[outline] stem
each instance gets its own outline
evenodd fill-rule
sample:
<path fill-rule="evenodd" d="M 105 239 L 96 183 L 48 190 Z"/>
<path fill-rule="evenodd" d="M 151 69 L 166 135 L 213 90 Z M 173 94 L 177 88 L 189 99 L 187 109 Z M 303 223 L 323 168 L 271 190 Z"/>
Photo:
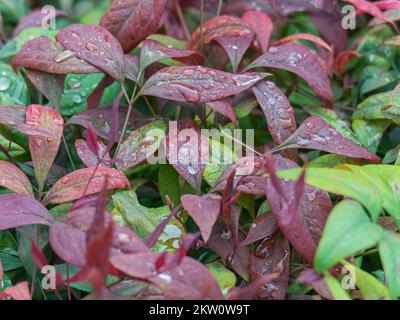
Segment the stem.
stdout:
<path fill-rule="evenodd" d="M 72 155 L 71 153 L 64 134 L 63 132 L 62 138 L 65 149 L 73 171 L 76 171 L 76 167 L 73 161 Z"/>
<path fill-rule="evenodd" d="M 191 36 L 190 35 L 189 29 L 186 22 L 184 15 L 182 11 L 182 9 L 180 5 L 180 1 L 177 1 L 177 8 L 176 6 L 178 16 L 182 26 L 187 40 L 189 40 Z"/>
<path fill-rule="evenodd" d="M 217 12 L 217 15 L 218 17 L 221 13 L 223 2 L 223 0 L 219 0 Z"/>
<path fill-rule="evenodd" d="M 203 55 L 204 51 L 204 36 L 203 32 L 204 32 L 203 28 L 204 22 L 204 0 L 201 0 L 200 9 L 200 50 Z"/>

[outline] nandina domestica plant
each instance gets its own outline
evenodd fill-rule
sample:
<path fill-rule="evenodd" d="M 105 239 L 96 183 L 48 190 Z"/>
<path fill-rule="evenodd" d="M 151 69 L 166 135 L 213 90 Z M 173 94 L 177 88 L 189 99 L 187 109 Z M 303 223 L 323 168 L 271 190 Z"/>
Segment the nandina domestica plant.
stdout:
<path fill-rule="evenodd" d="M 234 0 L 81 0 L 73 1 L 53 1 L 55 8 L 42 1 L 0 2 L 0 216 L 0 300 L 162 299 L 181 300 L 385 299 L 396 300 L 400 297 L 400 166 L 400 37 L 397 23 L 400 18 L 400 1 Z"/>

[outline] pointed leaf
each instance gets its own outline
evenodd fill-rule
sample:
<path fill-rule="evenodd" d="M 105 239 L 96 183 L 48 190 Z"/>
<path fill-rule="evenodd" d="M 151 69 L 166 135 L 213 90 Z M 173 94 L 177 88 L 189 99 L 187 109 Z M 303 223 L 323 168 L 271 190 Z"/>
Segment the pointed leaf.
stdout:
<path fill-rule="evenodd" d="M 122 172 L 108 167 L 98 167 L 96 168 L 88 168 L 75 171 L 67 175 L 57 182 L 49 191 L 44 199 L 44 203 L 48 204 L 50 203 L 55 204 L 69 202 L 92 194 L 99 193 L 102 189 L 107 179 L 107 190 L 122 188 L 129 188 L 130 184 L 128 180 Z"/>
<path fill-rule="evenodd" d="M 110 7 L 103 17 L 101 18 L 100 25 L 111 32 L 118 40 L 121 44 L 125 53 L 129 52 L 136 47 L 139 43 L 158 29 L 160 22 L 167 0 L 113 0 Z"/>
<path fill-rule="evenodd" d="M 184 66 L 180 67 L 168 67 L 163 69 L 155 74 L 143 85 L 142 94 L 154 96 L 176 101 L 198 103 L 205 103 L 218 100 L 233 95 L 240 93 L 246 90 L 262 79 L 266 75 L 259 73 L 232 74 L 212 69 L 199 66 Z"/>
<path fill-rule="evenodd" d="M 328 74 L 327 68 L 324 63 L 312 50 L 305 46 L 294 43 L 287 43 L 274 47 L 270 47 L 267 53 L 264 54 L 251 63 L 246 69 L 248 70 L 258 67 L 263 67 L 284 69 L 294 73 L 303 78 L 308 84 L 317 94 L 317 95 L 332 104 L 333 100 L 333 95 L 331 87 L 331 83 Z"/>
<path fill-rule="evenodd" d="M 236 124 L 237 122 L 236 114 L 235 113 L 230 99 L 226 98 L 218 101 L 207 102 L 206 105 L 218 113 L 224 115 L 234 123 Z"/>
<path fill-rule="evenodd" d="M 109 166 L 111 162 L 111 158 L 107 150 L 107 146 L 100 140 L 97 142 L 98 146 L 98 151 L 99 149 L 98 155 L 93 153 L 88 146 L 85 140 L 79 139 L 75 141 L 75 147 L 77 151 L 78 155 L 83 163 L 88 167 L 96 167 L 97 165 L 104 166 Z M 99 163 L 99 159 L 102 161 Z"/>
<path fill-rule="evenodd" d="M 36 38 L 24 44 L 24 45 L 12 62 L 15 65 L 30 69 L 32 69 L 55 74 L 78 74 L 95 73 L 100 72 L 100 70 L 83 60 L 77 58 L 74 53 L 68 50 L 58 43 L 54 43 L 47 37 L 42 37 Z"/>
<path fill-rule="evenodd" d="M 277 225 L 275 221 L 271 212 L 268 212 L 259 216 L 254 220 L 250 226 L 250 228 L 246 238 L 240 243 L 240 246 L 246 246 L 250 244 L 260 240 L 271 236 L 277 229 Z"/>
<path fill-rule="evenodd" d="M 363 147 L 357 145 L 350 140 L 342 137 L 338 131 L 333 128 L 326 122 L 322 119 L 316 116 L 312 116 L 304 121 L 300 127 L 284 142 L 278 147 L 279 149 L 294 148 L 316 149 L 349 157 L 369 160 L 373 162 L 380 162 L 380 158 Z"/>
<path fill-rule="evenodd" d="M 63 119 L 57 111 L 48 107 L 36 105 L 32 105 L 27 108 L 26 119 L 26 124 L 36 127 L 43 128 L 53 133 L 53 137 L 49 138 L 29 136 L 29 145 L 34 166 L 35 172 L 39 187 L 39 192 L 42 192 L 48 173 L 57 155 L 61 141 L 61 138 L 63 133 L 64 123 Z"/>
<path fill-rule="evenodd" d="M 269 44 L 270 37 L 272 33 L 273 29 L 273 22 L 269 16 L 265 12 L 253 10 L 245 12 L 241 19 L 245 22 L 251 26 L 256 33 L 257 39 L 260 44 L 261 50 L 263 53 L 267 52 Z"/>
<path fill-rule="evenodd" d="M 92 25 L 86 25 L 74 24 L 62 29 L 58 34 L 56 38 L 65 48 L 73 52 L 77 57 L 86 61 L 105 72 L 118 81 L 123 81 L 125 77 L 125 61 L 124 54 L 120 45 L 111 33 L 100 27 Z"/>
<path fill-rule="evenodd" d="M 54 218 L 46 208 L 40 203 L 31 197 L 20 195 L 5 194 L 7 195 L 0 195 L 0 230 L 10 229 L 26 225 L 39 224 L 50 225 L 54 222 Z"/>
<path fill-rule="evenodd" d="M 0 159 L 0 186 L 4 187 L 16 193 L 34 197 L 32 186 L 27 176 L 19 169 L 15 165 L 8 162 L 2 161 Z"/>
<path fill-rule="evenodd" d="M 283 143 L 289 136 L 295 132 L 297 126 L 295 117 L 294 110 L 287 98 L 274 83 L 267 81 L 261 81 L 252 88 L 253 91 L 266 117 L 269 130 L 274 140 L 278 144 Z"/>
<path fill-rule="evenodd" d="M 221 197 L 213 194 L 208 194 L 203 196 L 189 195 L 184 195 L 181 199 L 183 206 L 199 227 L 204 241 L 207 242 L 211 234 L 214 225 L 220 213 L 221 209 Z"/>

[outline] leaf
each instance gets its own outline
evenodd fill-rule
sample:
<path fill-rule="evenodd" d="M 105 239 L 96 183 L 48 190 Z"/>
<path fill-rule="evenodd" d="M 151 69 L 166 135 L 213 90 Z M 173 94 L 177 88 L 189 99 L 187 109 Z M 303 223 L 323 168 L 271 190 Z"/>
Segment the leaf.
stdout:
<path fill-rule="evenodd" d="M 188 119 L 177 122 L 171 122 L 168 134 L 165 136 L 164 141 L 167 158 L 169 162 L 184 179 L 199 192 L 205 165 L 207 163 L 208 157 L 209 147 L 207 139 L 203 136 L 193 120 Z"/>
<path fill-rule="evenodd" d="M 0 195 L 0 200 L 1 204 L 0 211 L 0 230 L 10 229 L 26 225 L 39 224 L 50 225 L 54 222 L 54 218 L 44 206 L 31 197 L 23 195 L 5 194 L 7 195 Z"/>
<path fill-rule="evenodd" d="M 386 300 L 390 298 L 389 292 L 387 288 L 375 277 L 352 264 L 344 260 L 342 260 L 343 265 L 349 270 L 353 270 L 356 283 L 357 286 L 360 290 L 362 295 L 365 300 L 381 300 L 385 299 Z"/>
<path fill-rule="evenodd" d="M 390 232 L 385 231 L 385 232 L 379 244 L 379 252 L 385 274 L 385 281 L 392 297 L 396 299 L 400 296 L 400 280 L 398 276 L 400 261 L 400 241 L 399 236 L 395 234 Z"/>
<path fill-rule="evenodd" d="M 181 66 L 179 67 L 167 67 L 156 73 L 151 78 L 147 80 L 142 89 L 142 94 L 183 102 L 204 103 L 220 100 L 229 96 L 238 94 L 246 90 L 262 79 L 266 75 L 259 73 L 232 74 L 212 69 L 199 66 Z"/>
<path fill-rule="evenodd" d="M 296 131 L 296 122 L 294 110 L 287 98 L 273 82 L 267 81 L 261 81 L 252 88 L 253 91 L 266 117 L 269 130 L 274 140 L 277 144 L 281 144 L 292 134 Z"/>
<path fill-rule="evenodd" d="M 73 24 L 61 30 L 56 37 L 59 42 L 68 50 L 72 51 L 77 57 L 86 61 L 108 74 L 116 80 L 119 81 L 123 81 L 125 77 L 125 58 L 121 46 L 111 33 L 100 27 L 92 25 L 87 25 Z"/>
<path fill-rule="evenodd" d="M 278 300 L 283 300 L 285 297 L 289 280 L 290 268 L 289 264 L 290 258 L 289 243 L 280 232 L 275 232 L 275 233 L 260 241 L 253 251 L 250 261 L 250 277 L 251 281 L 256 281 L 261 277 L 271 274 L 279 274 L 278 278 L 263 285 L 259 289 L 257 293 L 257 299 Z"/>
<path fill-rule="evenodd" d="M 213 226 L 214 226 L 221 211 L 221 197 L 217 195 L 212 194 L 208 194 L 203 196 L 189 195 L 185 195 L 181 197 L 181 201 L 183 206 L 199 227 L 204 241 L 207 242 L 211 234 Z"/>
<path fill-rule="evenodd" d="M 32 186 L 27 176 L 19 169 L 13 164 L 0 160 L 0 185 L 15 192 L 15 193 L 24 195 L 34 197 Z"/>
<path fill-rule="evenodd" d="M 365 0 L 345 0 L 343 1 L 348 2 L 355 6 L 357 9 L 364 13 L 366 13 L 373 16 L 385 21 L 391 25 L 392 25 L 394 29 L 398 32 L 399 32 L 399 30 L 394 22 L 387 18 L 378 7 L 376 4 Z"/>
<path fill-rule="evenodd" d="M 165 123 L 161 120 L 157 120 L 135 130 L 125 139 L 121 145 L 116 158 L 123 163 L 117 165 L 119 170 L 124 170 L 136 166 L 150 157 L 158 150 L 163 140 L 167 128 Z"/>
<path fill-rule="evenodd" d="M 207 105 L 209 107 L 215 111 L 225 116 L 230 119 L 233 123 L 237 124 L 237 120 L 236 115 L 232 106 L 230 99 L 226 98 L 221 100 L 217 101 L 208 102 Z"/>
<path fill-rule="evenodd" d="M 17 105 L 27 105 L 29 102 L 29 94 L 25 80 L 22 76 L 15 73 L 10 65 L 0 62 L 0 82 L 2 90 L 0 96 L 0 105 L 3 106 L 10 105 L 8 106 Z"/>
<path fill-rule="evenodd" d="M 351 200 L 343 200 L 333 209 L 328 219 L 316 253 L 314 267 L 317 272 L 322 272 L 332 267 L 342 259 L 349 257 L 356 253 L 369 248 L 377 244 L 382 237 L 383 233 L 383 229 L 377 224 L 372 223 L 363 208 L 358 202 Z"/>
<path fill-rule="evenodd" d="M 277 68 L 286 70 L 294 73 L 303 78 L 308 84 L 317 94 L 317 95 L 331 104 L 334 100 L 327 68 L 324 63 L 312 50 L 305 46 L 293 43 L 286 43 L 278 46 L 269 48 L 268 52 L 259 57 L 245 69 L 248 70 L 259 67 Z"/>
<path fill-rule="evenodd" d="M 341 136 L 338 131 L 333 128 L 324 120 L 316 116 L 312 116 L 304 121 L 300 127 L 284 142 L 276 149 L 296 148 L 315 149 L 337 154 L 353 158 L 365 159 L 370 161 L 379 163 L 380 161 L 379 157 L 362 147 L 355 144 L 352 141 Z"/>
<path fill-rule="evenodd" d="M 274 45 L 279 45 L 290 42 L 298 40 L 306 40 L 311 42 L 331 52 L 333 51 L 330 45 L 328 45 L 325 41 L 318 37 L 314 35 L 307 33 L 299 33 L 297 34 L 293 34 L 279 40 L 278 42 L 274 43 Z"/>
<path fill-rule="evenodd" d="M 16 36 L 22 31 L 29 28 L 34 27 L 42 27 L 43 21 L 46 17 L 47 13 L 41 9 L 36 9 L 24 16 L 20 19 L 16 28 L 14 29 L 13 34 L 14 38 Z M 55 17 L 66 17 L 66 13 L 60 10 L 55 10 Z"/>
<path fill-rule="evenodd" d="M 14 300 L 22 301 L 27 300 L 32 300 L 31 294 L 30 293 L 29 284 L 27 281 L 23 281 L 12 287 L 5 290 L 6 291 L 0 292 L 0 300 L 4 299 L 5 298 L 10 297 Z"/>
<path fill-rule="evenodd" d="M 167 0 L 113 0 L 109 9 L 101 19 L 100 26 L 110 31 L 118 40 L 121 44 L 125 53 L 129 52 L 136 47 L 139 43 L 158 29 Z"/>
<path fill-rule="evenodd" d="M 58 43 L 52 42 L 48 37 L 42 36 L 43 37 L 36 38 L 26 43 L 17 55 L 12 61 L 13 65 L 21 66 L 25 68 L 32 69 L 55 74 L 66 74 L 89 73 L 96 73 L 101 71 L 87 62 L 76 57 L 73 52 L 66 50 Z"/>
<path fill-rule="evenodd" d="M 202 65 L 204 60 L 202 56 L 199 52 L 172 48 L 163 45 L 157 41 L 148 39 L 148 40 L 143 41 L 141 48 L 140 55 L 140 70 L 143 72 L 147 67 L 155 62 L 165 59 L 171 58 L 185 64 L 192 65 Z"/>
<path fill-rule="evenodd" d="M 53 163 L 57 155 L 60 146 L 62 134 L 63 134 L 64 123 L 63 119 L 57 111 L 47 107 L 36 105 L 32 105 L 27 107 L 26 118 L 26 123 L 34 127 L 37 126 L 53 133 L 54 136 L 45 138 L 41 137 L 29 136 L 29 144 L 32 160 L 34 164 L 35 173 L 39 188 L 39 193 L 41 194 L 48 174 Z"/>
<path fill-rule="evenodd" d="M 129 188 L 130 184 L 128 180 L 122 172 L 108 167 L 99 167 L 97 168 L 88 168 L 75 171 L 67 175 L 58 181 L 48 192 L 44 200 L 44 204 L 57 204 L 72 201 L 92 194 L 99 193 L 107 180 L 107 190 L 122 188 Z"/>
<path fill-rule="evenodd" d="M 79 157 L 84 164 L 88 167 L 96 167 L 97 165 L 102 166 L 108 166 L 111 162 L 111 158 L 107 150 L 107 146 L 100 140 L 97 142 L 98 146 L 99 153 L 98 155 L 93 153 L 88 146 L 85 140 L 79 139 L 75 141 L 75 147 L 77 151 Z M 103 162 L 98 163 L 100 158 Z"/>
<path fill-rule="evenodd" d="M 109 140 L 112 134 L 111 130 L 112 118 L 112 107 L 105 107 L 84 111 L 79 113 L 70 118 L 66 124 L 66 126 L 73 125 L 79 125 L 87 129 L 91 123 L 95 129 L 98 136 Z M 140 114 L 133 110 L 130 116 L 128 126 L 128 130 L 132 129 L 136 120 L 140 117 Z M 119 124 L 123 123 L 127 113 L 127 110 L 123 108 L 119 108 Z M 120 134 L 118 133 L 118 139 Z"/>
<path fill-rule="evenodd" d="M 333 277 L 330 273 L 326 271 L 324 274 L 324 278 L 335 300 L 351 300 L 351 298 L 347 291 L 342 287 L 338 280 Z"/>
<path fill-rule="evenodd" d="M 42 72 L 40 71 L 28 69 L 26 73 L 28 78 L 41 93 L 48 99 L 50 103 L 54 108 L 58 109 L 60 108 L 61 98 L 64 86 L 65 77 L 64 75 L 60 75 Z"/>
<path fill-rule="evenodd" d="M 353 129 L 362 145 L 366 148 L 371 152 L 376 153 L 378 149 L 378 147 L 385 132 L 392 122 L 388 120 L 380 120 L 366 121 L 362 119 L 355 119 L 352 123 Z"/>
<path fill-rule="evenodd" d="M 255 32 L 262 51 L 263 53 L 267 52 L 269 44 L 270 37 L 273 31 L 273 22 L 269 16 L 265 12 L 253 10 L 249 10 L 251 11 L 246 11 L 243 15 L 241 19 L 252 27 Z"/>
<path fill-rule="evenodd" d="M 250 226 L 250 228 L 246 238 L 240 243 L 240 246 L 246 246 L 251 244 L 255 242 L 271 236 L 277 229 L 277 225 L 271 213 L 272 212 L 268 212 L 263 214 L 259 216 L 254 220 Z"/>

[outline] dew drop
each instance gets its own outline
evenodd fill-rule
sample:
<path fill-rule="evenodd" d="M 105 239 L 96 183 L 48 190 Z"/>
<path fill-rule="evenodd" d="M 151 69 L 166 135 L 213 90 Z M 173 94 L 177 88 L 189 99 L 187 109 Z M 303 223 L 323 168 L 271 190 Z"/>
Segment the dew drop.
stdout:
<path fill-rule="evenodd" d="M 9 88 L 11 84 L 11 80 L 5 77 L 1 77 L 0 80 L 0 91 L 4 91 L 8 89 L 9 89 Z"/>
<path fill-rule="evenodd" d="M 73 98 L 72 97 L 74 103 L 78 104 L 82 102 L 82 97 L 79 95 L 74 95 Z"/>

